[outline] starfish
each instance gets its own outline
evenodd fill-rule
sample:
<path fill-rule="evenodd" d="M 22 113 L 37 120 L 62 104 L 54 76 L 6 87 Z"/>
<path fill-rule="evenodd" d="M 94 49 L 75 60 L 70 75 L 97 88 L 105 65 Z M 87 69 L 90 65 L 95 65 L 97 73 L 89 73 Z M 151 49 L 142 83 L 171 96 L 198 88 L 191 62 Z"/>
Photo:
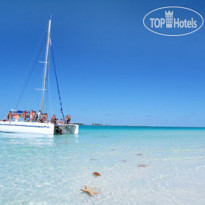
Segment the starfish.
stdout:
<path fill-rule="evenodd" d="M 142 167 L 144 168 L 148 165 L 143 164 L 139 164 L 138 167 Z"/>
<path fill-rule="evenodd" d="M 98 159 L 92 158 L 89 160 L 94 161 Z"/>
<path fill-rule="evenodd" d="M 99 192 L 97 192 L 96 187 L 88 187 L 85 185 L 84 184 L 85 189 L 81 189 L 81 191 L 86 192 L 89 194 L 91 195 L 89 196 L 93 196 L 95 194 L 99 194 Z"/>
<path fill-rule="evenodd" d="M 97 178 L 97 176 L 101 176 L 102 175 L 98 172 L 93 172 L 92 174 L 96 176 Z"/>

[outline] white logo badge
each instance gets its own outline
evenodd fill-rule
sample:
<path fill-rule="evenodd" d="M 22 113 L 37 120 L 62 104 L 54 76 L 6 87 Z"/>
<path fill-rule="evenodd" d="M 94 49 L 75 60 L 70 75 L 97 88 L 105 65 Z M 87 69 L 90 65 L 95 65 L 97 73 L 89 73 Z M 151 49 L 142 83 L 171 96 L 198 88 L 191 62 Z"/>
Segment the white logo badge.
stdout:
<path fill-rule="evenodd" d="M 157 34 L 167 36 L 181 36 L 190 34 L 195 32 L 201 28 L 203 26 L 204 20 L 201 14 L 191 9 L 183 7 L 175 6 L 170 6 L 168 7 L 163 7 L 153 10 L 145 15 L 143 21 L 144 26 L 150 31 Z"/>

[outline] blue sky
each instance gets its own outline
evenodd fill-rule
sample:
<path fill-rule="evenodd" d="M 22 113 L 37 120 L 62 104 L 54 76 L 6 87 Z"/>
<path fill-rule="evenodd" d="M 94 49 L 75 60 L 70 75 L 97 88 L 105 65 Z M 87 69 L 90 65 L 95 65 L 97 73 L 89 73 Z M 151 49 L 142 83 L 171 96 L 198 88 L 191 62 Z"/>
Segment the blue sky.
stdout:
<path fill-rule="evenodd" d="M 205 2 L 201 0 L 174 1 L 154 0 L 111 0 L 65 1 L 61 0 L 57 1 L 25 1 L 7 1 L 1 0 L 0 5 L 0 92 L 1 97 L 0 106 L 0 117 L 2 118 L 6 115 L 7 111 L 15 106 L 25 81 L 29 63 L 31 62 L 35 50 L 47 25 L 51 12 L 52 14 L 52 31 L 51 35 L 62 98 L 65 114 L 70 113 L 74 122 L 131 125 L 176 126 L 205 126 L 205 27 L 190 35 L 179 37 L 169 37 L 157 35 L 147 30 L 143 25 L 143 18 L 147 12 L 159 7 L 176 5 L 190 8 L 196 10 L 205 18 Z M 21 109 L 40 109 L 40 92 L 34 89 L 42 86 L 41 82 L 43 65 L 39 63 L 33 74 L 19 107 Z M 48 112 L 59 114 L 59 106 L 56 85 L 52 76 L 50 82 L 52 103 L 48 103 Z M 40 60 L 44 60 L 42 55 Z"/>

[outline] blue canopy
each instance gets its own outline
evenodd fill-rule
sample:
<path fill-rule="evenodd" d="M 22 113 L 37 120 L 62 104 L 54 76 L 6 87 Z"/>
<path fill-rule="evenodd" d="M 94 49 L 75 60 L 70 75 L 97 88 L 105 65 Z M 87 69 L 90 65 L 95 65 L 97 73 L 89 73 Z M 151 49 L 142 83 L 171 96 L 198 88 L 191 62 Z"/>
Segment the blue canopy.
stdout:
<path fill-rule="evenodd" d="M 16 110 L 11 110 L 13 113 L 22 114 L 23 112 L 24 111 Z"/>

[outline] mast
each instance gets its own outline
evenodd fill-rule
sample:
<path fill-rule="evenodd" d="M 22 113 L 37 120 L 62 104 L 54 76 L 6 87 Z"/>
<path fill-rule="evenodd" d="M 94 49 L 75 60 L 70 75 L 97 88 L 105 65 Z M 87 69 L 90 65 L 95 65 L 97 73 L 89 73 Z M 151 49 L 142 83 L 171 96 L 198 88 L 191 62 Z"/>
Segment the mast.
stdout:
<path fill-rule="evenodd" d="M 50 19 L 48 24 L 48 28 L 47 41 L 45 56 L 45 60 L 44 64 L 45 62 L 44 71 L 43 83 L 43 87 L 42 91 L 43 90 L 42 94 L 42 98 L 41 111 L 43 114 L 44 102 L 44 97 L 45 93 L 46 81 L 47 74 L 48 62 L 49 46 L 50 46 L 50 35 L 51 23 L 51 19 Z"/>

